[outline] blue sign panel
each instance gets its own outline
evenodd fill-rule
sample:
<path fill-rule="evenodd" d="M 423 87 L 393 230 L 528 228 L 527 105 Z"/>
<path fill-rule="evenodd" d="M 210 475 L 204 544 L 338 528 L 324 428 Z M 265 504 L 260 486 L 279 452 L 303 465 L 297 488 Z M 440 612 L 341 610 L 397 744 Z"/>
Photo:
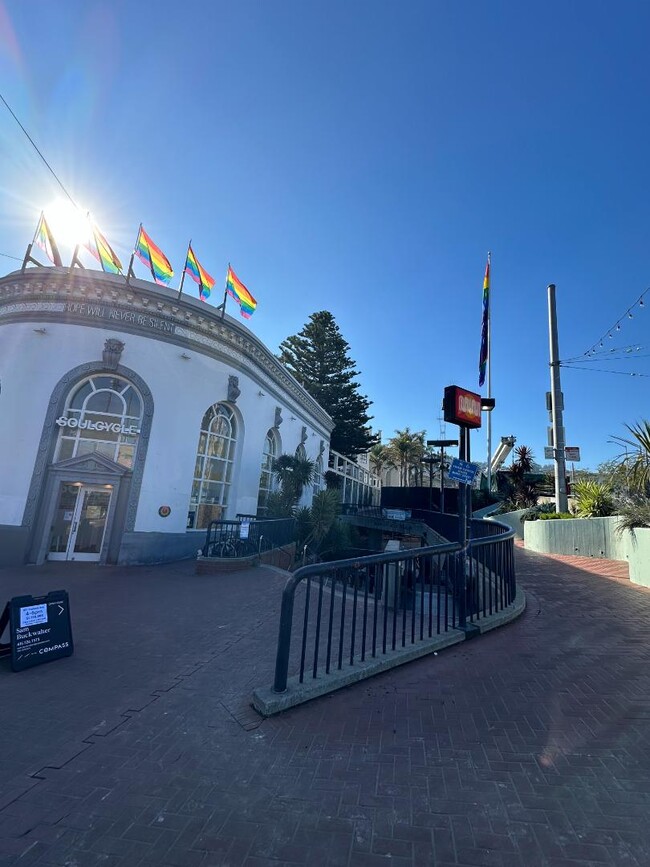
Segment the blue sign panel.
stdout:
<path fill-rule="evenodd" d="M 479 470 L 479 465 L 459 459 L 453 458 L 448 474 L 449 478 L 457 481 L 462 484 L 471 485 L 473 482 Z"/>

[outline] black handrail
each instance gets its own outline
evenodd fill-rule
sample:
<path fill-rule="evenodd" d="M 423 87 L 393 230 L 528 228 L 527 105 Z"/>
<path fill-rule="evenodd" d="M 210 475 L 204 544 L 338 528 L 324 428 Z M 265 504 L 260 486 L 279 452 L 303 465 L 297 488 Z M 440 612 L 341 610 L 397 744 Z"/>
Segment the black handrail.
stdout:
<path fill-rule="evenodd" d="M 204 557 L 229 558 L 255 555 L 273 548 L 277 548 L 295 541 L 296 535 L 296 518 L 279 518 L 281 519 L 237 520 L 226 520 L 212 521 L 208 527 L 202 553 Z M 248 523 L 248 529 L 242 537 L 242 527 Z"/>
<path fill-rule="evenodd" d="M 456 627 L 463 629 L 480 619 L 503 609 L 514 601 L 516 590 L 513 550 L 514 530 L 496 522 L 472 521 L 473 537 L 465 549 L 457 542 L 305 566 L 297 570 L 288 580 L 283 590 L 273 690 L 282 693 L 287 689 L 296 592 L 300 585 L 305 587 L 297 678 L 302 683 L 308 670 L 315 679 L 323 667 L 327 675 L 333 667 L 339 668 L 396 651 Z M 473 524 L 491 523 L 490 529 Z M 310 611 L 311 606 L 316 609 L 314 617 Z"/>
<path fill-rule="evenodd" d="M 300 679 L 304 678 L 308 632 L 311 579 L 314 575 L 319 577 L 318 603 L 313 660 L 313 677 L 317 677 L 321 637 L 323 604 L 326 579 L 330 579 L 330 602 L 328 616 L 325 673 L 330 671 L 334 636 L 334 613 L 337 584 L 341 583 L 342 597 L 338 638 L 338 668 L 342 667 L 343 648 L 345 644 L 345 608 L 348 587 L 352 587 L 353 605 L 350 658 L 353 665 L 359 597 L 361 589 L 363 627 L 361 658 L 365 658 L 365 651 L 370 601 L 375 602 L 372 627 L 372 657 L 377 655 L 378 629 L 383 632 L 381 639 L 382 653 L 396 649 L 398 624 L 398 619 L 405 620 L 401 628 L 405 629 L 406 607 L 399 597 L 401 580 L 405 571 L 389 580 L 390 591 L 384 587 L 387 577 L 379 567 L 413 563 L 456 553 L 462 549 L 456 542 L 445 545 L 432 546 L 393 553 L 382 553 L 359 558 L 304 566 L 297 570 L 288 580 L 283 591 L 274 684 L 274 691 L 282 692 L 286 689 L 292 633 L 295 592 L 300 583 L 306 579 L 307 584 L 301 654 Z M 378 610 L 376 604 L 388 591 L 393 597 L 384 601 L 383 626 L 377 622 Z M 420 582 L 420 596 L 425 593 L 425 574 L 431 577 L 433 571 L 431 562 L 428 570 L 419 565 L 418 574 L 423 578 Z M 410 588 L 414 615 L 418 588 L 415 581 Z M 388 605 L 393 607 L 392 622 L 389 626 Z M 430 590 L 428 601 L 431 614 L 433 598 Z M 455 610 L 452 614 L 453 625 L 457 625 Z M 425 614 L 423 607 L 420 612 L 420 622 Z M 396 615 L 401 606 L 401 619 Z M 442 586 L 438 583 L 438 598 Z M 449 621 L 449 613 L 447 608 L 447 629 Z M 440 605 L 435 608 L 440 613 Z"/>

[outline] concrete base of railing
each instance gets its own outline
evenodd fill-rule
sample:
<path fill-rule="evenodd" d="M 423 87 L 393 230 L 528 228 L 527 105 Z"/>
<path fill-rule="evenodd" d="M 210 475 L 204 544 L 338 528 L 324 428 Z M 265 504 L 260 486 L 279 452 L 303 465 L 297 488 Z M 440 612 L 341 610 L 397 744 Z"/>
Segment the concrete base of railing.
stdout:
<path fill-rule="evenodd" d="M 513 603 L 506 609 L 475 622 L 475 624 L 481 634 L 482 634 L 504 625 L 519 617 L 524 611 L 526 607 L 526 597 L 523 589 L 518 589 Z"/>
<path fill-rule="evenodd" d="M 252 555 L 247 557 L 235 558 L 197 557 L 196 568 L 196 574 L 202 574 L 206 575 L 215 574 L 224 574 L 243 570 L 257 566 L 259 559 L 257 555 Z"/>
<path fill-rule="evenodd" d="M 464 641 L 468 637 L 464 631 L 457 629 L 452 629 L 447 632 L 406 648 L 392 651 L 380 657 L 357 663 L 353 666 L 323 674 L 316 678 L 306 677 L 304 683 L 300 683 L 297 677 L 289 678 L 286 691 L 282 693 L 275 693 L 271 687 L 257 688 L 253 694 L 253 707 L 264 716 L 270 716 L 331 692 L 353 684 L 375 675 Z M 502 611 L 482 619 L 474 624 L 481 634 L 505 624 L 520 616 L 525 609 L 526 599 L 523 590 L 518 590 L 513 604 Z"/>
<path fill-rule="evenodd" d="M 198 556 L 196 563 L 196 574 L 222 574 L 240 571 L 262 565 L 274 566 L 286 570 L 291 566 L 295 557 L 295 542 L 281 548 L 271 549 L 261 553 L 239 558 L 233 557 L 229 558 L 209 557 Z"/>

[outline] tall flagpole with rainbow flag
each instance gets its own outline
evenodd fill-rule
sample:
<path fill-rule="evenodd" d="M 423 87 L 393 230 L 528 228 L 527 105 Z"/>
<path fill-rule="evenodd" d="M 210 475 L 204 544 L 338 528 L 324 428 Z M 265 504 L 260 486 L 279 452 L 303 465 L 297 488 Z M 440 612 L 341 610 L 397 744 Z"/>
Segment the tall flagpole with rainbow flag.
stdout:
<path fill-rule="evenodd" d="M 479 388 L 485 384 L 487 374 L 487 398 L 491 399 L 492 393 L 491 364 L 490 301 L 491 259 L 491 253 L 488 252 L 483 287 L 483 306 L 481 336 L 481 344 L 479 362 Z M 491 411 L 487 410 L 487 476 L 488 492 L 492 491 L 491 464 Z"/>

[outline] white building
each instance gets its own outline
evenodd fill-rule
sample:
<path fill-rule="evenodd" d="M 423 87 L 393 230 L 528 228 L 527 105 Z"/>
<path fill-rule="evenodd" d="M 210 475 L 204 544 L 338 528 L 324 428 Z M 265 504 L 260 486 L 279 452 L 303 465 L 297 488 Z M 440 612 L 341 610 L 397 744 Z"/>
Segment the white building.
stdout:
<path fill-rule="evenodd" d="M 145 282 L 92 271 L 41 267 L 0 278 L 0 564 L 41 563 L 48 559 L 132 563 L 156 562 L 194 555 L 203 542 L 209 520 L 261 513 L 270 484 L 269 463 L 279 453 L 299 453 L 315 462 L 319 480 L 327 467 L 332 420 L 244 324 L 191 297 Z M 314 490 L 311 486 L 304 496 L 308 505 Z"/>

